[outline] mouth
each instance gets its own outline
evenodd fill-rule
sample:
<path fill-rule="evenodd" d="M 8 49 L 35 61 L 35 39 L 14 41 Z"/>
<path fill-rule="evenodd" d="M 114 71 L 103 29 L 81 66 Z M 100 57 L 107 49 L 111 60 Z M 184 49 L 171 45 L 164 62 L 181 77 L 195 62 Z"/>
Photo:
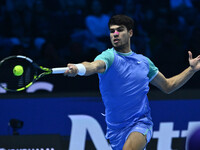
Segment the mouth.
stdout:
<path fill-rule="evenodd" d="M 117 39 L 114 39 L 113 42 L 115 43 L 117 43 L 121 40 Z"/>

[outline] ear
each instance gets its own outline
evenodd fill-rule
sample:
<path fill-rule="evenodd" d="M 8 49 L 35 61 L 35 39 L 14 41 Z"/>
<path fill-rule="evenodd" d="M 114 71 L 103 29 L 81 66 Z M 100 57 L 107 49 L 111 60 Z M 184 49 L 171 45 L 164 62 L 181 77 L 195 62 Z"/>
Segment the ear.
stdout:
<path fill-rule="evenodd" d="M 133 35 L 133 29 L 130 29 L 129 32 L 131 38 Z"/>

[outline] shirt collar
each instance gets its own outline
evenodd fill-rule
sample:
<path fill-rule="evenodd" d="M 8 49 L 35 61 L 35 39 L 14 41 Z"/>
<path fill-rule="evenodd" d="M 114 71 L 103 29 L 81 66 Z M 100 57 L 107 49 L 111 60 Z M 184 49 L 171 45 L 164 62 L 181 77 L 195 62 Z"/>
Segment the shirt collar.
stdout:
<path fill-rule="evenodd" d="M 122 53 L 117 51 L 113 48 L 114 51 L 118 54 L 124 56 L 129 56 L 135 52 L 131 51 L 128 53 Z"/>

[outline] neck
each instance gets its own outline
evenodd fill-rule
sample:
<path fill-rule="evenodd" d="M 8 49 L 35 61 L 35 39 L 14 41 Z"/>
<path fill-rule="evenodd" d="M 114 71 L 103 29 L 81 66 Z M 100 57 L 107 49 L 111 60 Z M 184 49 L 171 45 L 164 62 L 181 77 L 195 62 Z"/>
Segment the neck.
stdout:
<path fill-rule="evenodd" d="M 130 48 L 131 47 L 121 46 L 119 47 L 114 47 L 115 50 L 121 53 L 128 53 L 132 51 Z"/>

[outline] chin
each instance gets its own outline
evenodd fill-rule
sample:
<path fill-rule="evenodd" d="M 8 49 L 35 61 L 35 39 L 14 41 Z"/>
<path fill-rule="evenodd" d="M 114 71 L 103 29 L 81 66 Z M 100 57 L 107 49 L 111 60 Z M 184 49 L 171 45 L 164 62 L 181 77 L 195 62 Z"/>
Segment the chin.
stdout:
<path fill-rule="evenodd" d="M 115 48 L 119 48 L 123 45 L 117 44 L 113 44 L 113 47 Z"/>
<path fill-rule="evenodd" d="M 120 46 L 114 46 L 114 49 L 117 51 L 119 51 L 123 48 Z"/>

